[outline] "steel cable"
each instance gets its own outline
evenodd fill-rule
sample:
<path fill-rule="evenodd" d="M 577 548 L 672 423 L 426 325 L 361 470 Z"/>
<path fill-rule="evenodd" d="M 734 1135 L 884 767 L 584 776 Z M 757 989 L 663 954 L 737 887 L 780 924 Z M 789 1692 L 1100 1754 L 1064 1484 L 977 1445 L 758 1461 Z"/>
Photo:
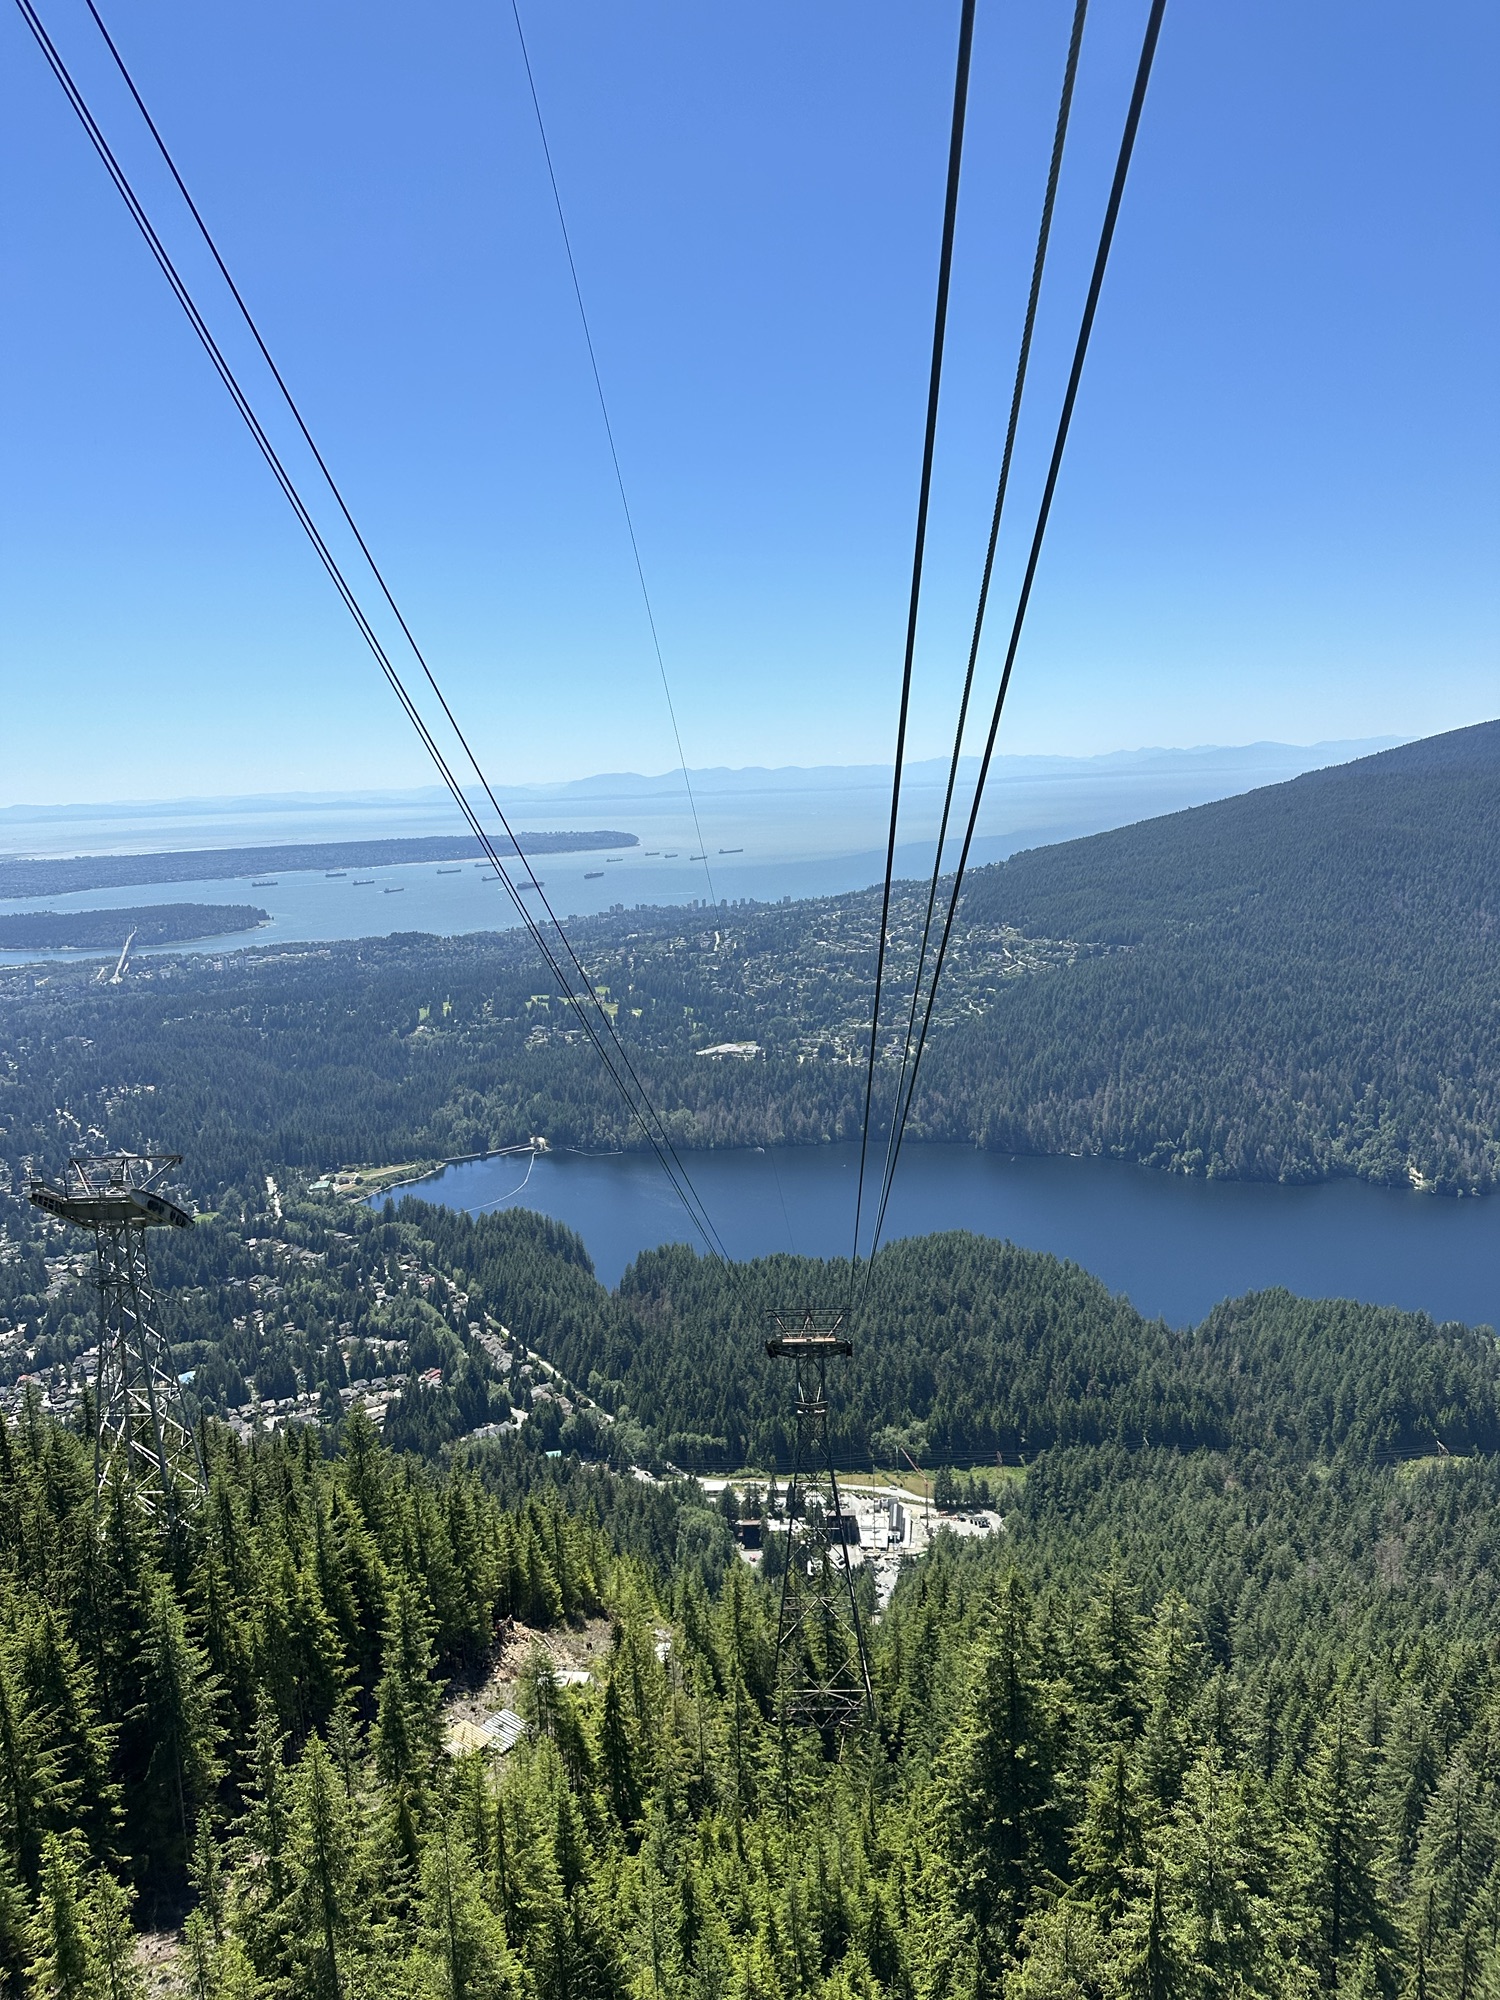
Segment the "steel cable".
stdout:
<path fill-rule="evenodd" d="M 885 870 L 864 1099 L 850 1269 L 851 1292 L 857 1275 L 862 1207 L 886 958 L 890 903 L 916 639 L 920 605 L 958 199 L 960 184 L 976 0 L 962 0 L 945 200 L 922 463 L 914 545 Z"/>
<path fill-rule="evenodd" d="M 974 794 L 950 894 L 912 1066 L 905 1108 L 909 1110 L 930 1028 L 939 980 L 944 966 L 998 731 L 1030 600 L 1102 288 L 1160 32 L 1166 0 L 1152 0 L 1081 322 L 1010 634 Z M 897 1127 L 889 1176 L 884 1188 L 872 1240 L 871 1257 L 878 1244 L 906 1122 L 904 1113 Z"/>
<path fill-rule="evenodd" d="M 316 553 L 565 998 L 573 1008 L 630 1113 L 713 1256 L 726 1264 L 730 1259 L 600 998 L 544 894 L 529 862 L 371 554 L 300 413 L 91 0 L 88 7 L 369 567 L 612 1041 L 623 1075 L 584 1002 L 525 902 L 248 399 L 31 1 L 17 0 L 17 7 Z"/>
<path fill-rule="evenodd" d="M 910 1100 L 907 1083 L 918 1011 L 972 691 L 1009 481 L 1070 115 L 1088 0 L 1076 1 L 1002 454 L 1002 459 L 966 669 L 924 918 L 901 1063 L 893 1107 L 875 1235 L 877 1241 L 885 1212 L 898 1149 L 897 1132 L 903 1127 Z"/>
<path fill-rule="evenodd" d="M 576 972 L 592 998 L 593 986 L 589 975 L 579 960 L 532 867 L 516 839 L 479 763 L 431 670 L 407 622 L 346 501 L 262 335 L 257 324 L 180 172 L 164 139 L 141 95 L 123 58 L 93 0 L 85 0 L 89 12 L 169 172 L 267 367 L 337 506 L 399 627 L 467 758 L 470 765 L 516 854 L 526 868 L 533 889 L 537 894 L 557 935 L 566 949 Z M 660 1120 L 639 1082 L 621 1043 L 620 1052 L 658 1124 Z M 528 907 L 517 903 L 517 907 L 534 938 L 538 934 Z M 612 1022 L 601 1006 L 599 1010 L 617 1044 L 620 1040 Z M 505 870 L 499 869 L 515 902 L 516 896 Z M 668 1149 L 675 1162 L 677 1155 L 668 1140 Z M 567 997 L 577 1006 L 576 996 L 568 992 Z M 69 87 L 76 92 L 76 86 L 69 77 Z M 476 826 L 476 832 L 483 842 L 485 837 Z M 467 803 L 460 807 L 468 817 Z M 500 869 L 498 858 L 491 856 Z M 405 701 L 404 687 L 400 696 Z M 134 200 L 133 191 L 128 199 Z"/>
<path fill-rule="evenodd" d="M 517 0 L 512 0 L 512 11 L 566 257 L 646 615 L 668 711 L 711 903 L 718 904 L 693 791 L 632 515 L 570 237 Z"/>

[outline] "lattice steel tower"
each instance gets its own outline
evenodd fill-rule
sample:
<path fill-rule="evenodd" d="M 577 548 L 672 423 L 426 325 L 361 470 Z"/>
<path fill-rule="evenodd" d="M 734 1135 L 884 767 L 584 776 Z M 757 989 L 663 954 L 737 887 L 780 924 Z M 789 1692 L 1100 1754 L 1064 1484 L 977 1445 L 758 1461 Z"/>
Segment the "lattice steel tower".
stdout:
<path fill-rule="evenodd" d="M 99 1338 L 95 1388 L 95 1471 L 96 1507 L 116 1460 L 123 1454 L 137 1495 L 149 1513 L 171 1529 L 204 1486 L 198 1443 L 186 1416 L 181 1389 L 160 1324 L 148 1266 L 147 1233 L 151 1228 L 191 1228 L 194 1217 L 158 1191 L 182 1155 L 118 1155 L 72 1158 L 62 1187 L 33 1179 L 29 1189 L 30 1201 L 51 1215 L 93 1231 L 99 1308 Z"/>
<path fill-rule="evenodd" d="M 786 1497 L 786 1546 L 777 1645 L 778 1702 L 783 1724 L 812 1724 L 826 1734 L 853 1726 L 873 1703 L 868 1657 L 855 1587 L 849 1540 L 857 1533 L 854 1517 L 843 1510 L 834 1468 L 828 1424 L 827 1368 L 830 1360 L 852 1356 L 852 1343 L 844 1333 L 844 1310 L 803 1307 L 793 1312 L 771 1314 L 776 1333 L 765 1345 L 769 1357 L 793 1361 L 796 1381 L 796 1422 L 793 1469 Z"/>

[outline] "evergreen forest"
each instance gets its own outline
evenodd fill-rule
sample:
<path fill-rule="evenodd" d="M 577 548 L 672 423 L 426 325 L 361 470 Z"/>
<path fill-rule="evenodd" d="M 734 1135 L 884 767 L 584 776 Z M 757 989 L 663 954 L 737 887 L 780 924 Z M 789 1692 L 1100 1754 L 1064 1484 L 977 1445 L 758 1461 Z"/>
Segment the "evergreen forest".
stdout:
<path fill-rule="evenodd" d="M 834 1273 L 788 1259 L 726 1272 L 678 1250 L 643 1259 L 610 1294 L 568 1232 L 523 1213 L 472 1220 L 413 1201 L 351 1212 L 328 1197 L 291 1204 L 274 1236 L 263 1216 L 205 1222 L 158 1259 L 178 1361 L 196 1361 L 207 1495 L 168 1533 L 116 1474 L 96 1506 L 86 1403 L 67 1419 L 33 1386 L 0 1436 L 0 1990 L 20 1996 L 328 1996 L 765 2000 L 1114 2000 L 1136 1995 L 1485 1995 L 1500 1981 L 1500 1645 L 1496 1645 L 1497 1367 L 1493 1335 L 1372 1308 L 1271 1294 L 1227 1304 L 1190 1334 L 1147 1323 L 1075 1268 L 964 1236 L 919 1239 L 882 1252 L 833 1424 L 846 1461 L 903 1448 L 992 1470 L 945 1475 L 944 1504 L 989 1500 L 1004 1528 L 978 1541 L 942 1530 L 878 1606 L 868 1569 L 857 1572 L 872 1644 L 875 1713 L 843 1737 L 777 1723 L 777 1540 L 748 1564 L 732 1528 L 785 1470 L 789 1394 L 762 1356 L 765 1303 L 830 1286 Z M 378 1430 L 333 1388 L 342 1362 L 401 1346 L 407 1383 Z M 229 1372 L 324 1385 L 308 1421 L 250 1422 Z M 503 1750 L 463 1735 L 465 1703 L 501 1671 L 518 1726 Z M 501 1320 L 517 1351 L 547 1358 L 562 1394 L 547 1399 L 490 1364 L 483 1331 Z M 673 1466 L 692 1451 L 734 1471 L 716 1496 Z M 63 1286 L 52 1338 L 72 1339 Z"/>
<path fill-rule="evenodd" d="M 142 1995 L 141 1933 L 161 1943 L 158 1990 L 205 1996 L 793 1996 L 1456 1995 L 1490 1992 L 1500 1964 L 1500 1659 L 1495 1648 L 1495 1460 L 1434 1457 L 1393 1467 L 1342 1441 L 1333 1455 L 1076 1443 L 1047 1449 L 1014 1484 L 1004 1535 L 966 1544 L 942 1535 L 873 1625 L 876 1716 L 837 1746 L 775 1727 L 774 1589 L 736 1556 L 725 1517 L 687 1480 L 651 1485 L 516 1446 L 477 1447 L 438 1470 L 389 1452 L 357 1415 L 336 1440 L 312 1427 L 241 1443 L 209 1427 L 209 1497 L 176 1542 L 154 1533 L 122 1484 L 93 1516 L 91 1454 L 75 1432 L 36 1412 L 0 1435 L 0 1526 L 6 1561 L 0 1648 L 0 1976 L 15 1995 Z M 523 1646 L 515 1696 L 525 1729 L 506 1755 L 446 1749 L 445 1707 L 481 1674 L 498 1641 Z M 565 1684 L 546 1641 L 589 1625 L 599 1634 L 591 1678 Z"/>

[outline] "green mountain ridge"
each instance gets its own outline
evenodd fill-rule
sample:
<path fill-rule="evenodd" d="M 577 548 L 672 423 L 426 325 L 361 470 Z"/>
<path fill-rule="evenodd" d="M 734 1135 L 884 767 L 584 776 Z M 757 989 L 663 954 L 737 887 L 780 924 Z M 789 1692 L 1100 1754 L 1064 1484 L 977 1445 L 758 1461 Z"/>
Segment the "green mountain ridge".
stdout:
<path fill-rule="evenodd" d="M 1488 1190 L 1500 1165 L 1500 989 L 1500 723 L 1485 723 L 1176 815 L 1021 856 L 977 873 L 965 896 L 965 922 L 1014 925 L 1025 935 L 1088 939 L 1106 947 L 1047 979 L 1008 984 L 989 1012 L 937 1045 L 917 1128 L 952 1137 L 960 1121 L 980 1143 L 1012 1150 L 1102 1152 L 1186 1171 L 1301 1181 L 1345 1172 L 1380 1182 L 1414 1181 L 1450 1192 Z"/>

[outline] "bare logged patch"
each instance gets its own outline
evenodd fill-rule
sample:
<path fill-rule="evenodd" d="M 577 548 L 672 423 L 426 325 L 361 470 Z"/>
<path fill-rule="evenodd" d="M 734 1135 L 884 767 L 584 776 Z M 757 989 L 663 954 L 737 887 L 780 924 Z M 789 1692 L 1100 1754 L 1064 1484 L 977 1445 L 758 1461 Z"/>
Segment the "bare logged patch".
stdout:
<path fill-rule="evenodd" d="M 180 1934 L 168 1931 L 142 1933 L 137 1942 L 137 1960 L 145 1975 L 146 1989 L 149 2000 L 177 2000 L 188 1993 L 186 1963 L 181 1950 L 182 1942 Z"/>
<path fill-rule="evenodd" d="M 610 1646 L 610 1620 L 597 1617 L 578 1628 L 543 1632 L 513 1619 L 500 1636 L 490 1673 L 480 1686 L 454 1693 L 444 1704 L 444 1721 L 481 1724 L 504 1708 L 514 1708 L 522 1668 L 533 1647 L 540 1647 L 558 1672 L 595 1672 Z"/>

